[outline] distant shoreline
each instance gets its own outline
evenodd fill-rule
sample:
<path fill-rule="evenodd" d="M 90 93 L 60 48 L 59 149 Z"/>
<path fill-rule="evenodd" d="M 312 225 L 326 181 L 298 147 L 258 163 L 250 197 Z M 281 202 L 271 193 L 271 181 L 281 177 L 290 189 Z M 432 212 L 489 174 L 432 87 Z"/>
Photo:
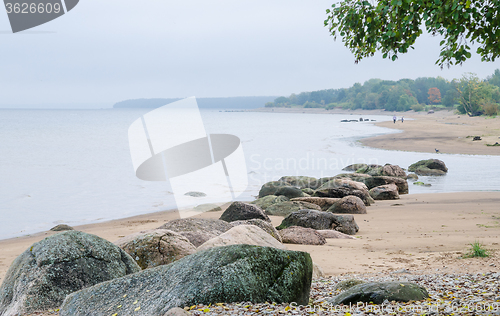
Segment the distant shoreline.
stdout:
<path fill-rule="evenodd" d="M 500 155 L 500 146 L 488 146 L 500 141 L 500 117 L 492 118 L 480 116 L 474 117 L 456 114 L 449 110 L 437 111 L 431 115 L 426 112 L 395 112 L 379 110 L 350 110 L 336 109 L 330 110 L 315 108 L 260 108 L 248 111 L 250 112 L 327 114 L 344 114 L 357 119 L 365 115 L 384 115 L 389 116 L 396 115 L 398 120 L 395 125 L 392 121 L 378 122 L 374 123 L 377 126 L 401 130 L 403 133 L 394 133 L 361 139 L 360 143 L 369 147 L 390 150 L 436 153 L 436 148 L 440 153 L 457 154 L 486 155 Z M 480 136 L 481 140 L 473 142 L 473 136 Z M 401 116 L 412 119 L 401 122 Z"/>

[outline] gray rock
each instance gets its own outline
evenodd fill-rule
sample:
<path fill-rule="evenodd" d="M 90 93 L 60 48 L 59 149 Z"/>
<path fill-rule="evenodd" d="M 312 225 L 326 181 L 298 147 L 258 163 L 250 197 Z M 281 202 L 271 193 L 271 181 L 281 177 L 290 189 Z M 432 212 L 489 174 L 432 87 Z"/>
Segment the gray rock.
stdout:
<path fill-rule="evenodd" d="M 302 193 L 302 190 L 298 188 L 290 186 L 280 187 L 276 192 L 275 195 L 280 196 L 284 196 L 290 199 L 300 197 L 304 197 L 305 195 L 303 191 Z"/>
<path fill-rule="evenodd" d="M 339 200 L 338 198 L 332 198 L 312 197 L 303 197 L 299 198 L 295 198 L 291 200 L 294 201 L 299 201 L 306 202 L 318 205 L 321 209 L 323 211 L 325 211 L 329 209 L 333 204 Z"/>
<path fill-rule="evenodd" d="M 267 208 L 265 212 L 269 215 L 278 216 L 286 216 L 296 211 L 303 209 L 312 209 L 321 210 L 321 208 L 315 204 L 299 201 L 289 201 L 285 202 L 274 204 Z"/>
<path fill-rule="evenodd" d="M 207 219 L 187 218 L 182 219 L 178 219 L 170 221 L 162 225 L 157 229 L 167 229 L 179 233 L 188 239 L 196 248 L 208 240 L 225 232 L 232 228 L 233 226 L 225 221 L 217 219 Z"/>
<path fill-rule="evenodd" d="M 324 184 L 316 190 L 315 196 L 321 197 L 338 198 L 342 198 L 346 196 L 351 195 L 357 196 L 363 200 L 364 204 L 368 206 L 375 202 L 374 201 L 369 194 L 367 186 L 363 183 L 354 181 L 347 179 L 334 179 Z"/>
<path fill-rule="evenodd" d="M 283 243 L 294 244 L 317 245 L 323 245 L 326 243 L 326 239 L 314 229 L 297 226 L 293 226 L 279 231 L 283 241 Z"/>
<path fill-rule="evenodd" d="M 269 195 L 264 197 L 263 197 L 256 200 L 250 203 L 250 204 L 254 204 L 261 208 L 261 209 L 265 210 L 272 205 L 275 204 L 287 201 L 289 201 L 288 197 L 283 196 Z"/>
<path fill-rule="evenodd" d="M 312 177 L 304 176 L 285 176 L 279 179 L 279 181 L 282 181 L 288 183 L 289 185 L 298 187 L 302 189 L 307 188 L 313 189 L 313 190 L 319 187 L 318 179 Z"/>
<path fill-rule="evenodd" d="M 404 170 L 400 167 L 396 165 L 387 164 L 383 166 L 381 166 L 377 165 L 373 166 L 370 165 L 365 168 L 358 169 L 355 173 L 362 173 L 367 174 L 373 176 L 383 176 L 398 177 L 406 179 L 406 174 Z"/>
<path fill-rule="evenodd" d="M 50 231 L 65 231 L 74 230 L 74 228 L 68 225 L 64 224 L 60 224 L 58 225 L 57 225 L 51 228 Z"/>
<path fill-rule="evenodd" d="M 206 194 L 202 192 L 191 191 L 186 193 L 183 195 L 194 197 L 205 197 L 206 195 Z"/>
<path fill-rule="evenodd" d="M 346 234 L 353 235 L 358 232 L 359 228 L 352 215 L 338 215 L 326 212 L 315 210 L 309 210 L 305 209 L 294 212 L 287 216 L 276 229 L 281 230 L 293 226 L 299 226 L 319 230 L 332 229 Z"/>
<path fill-rule="evenodd" d="M 414 174 L 408 174 L 407 177 L 407 179 L 414 180 L 418 180 L 419 176 L 418 178 L 418 175 Z"/>
<path fill-rule="evenodd" d="M 369 191 L 371 197 L 375 200 L 390 200 L 399 199 L 398 189 L 396 185 L 394 184 L 387 184 L 389 185 L 385 185 L 379 186 L 374 188 Z"/>
<path fill-rule="evenodd" d="M 243 225 L 254 225 L 259 227 L 269 234 L 274 238 L 280 242 L 282 242 L 281 238 L 276 229 L 272 224 L 266 221 L 258 219 L 250 219 L 252 220 L 236 221 L 229 223 L 234 226 Z"/>
<path fill-rule="evenodd" d="M 261 187 L 261 188 L 259 192 L 259 198 L 270 195 L 275 195 L 279 188 L 285 186 L 289 186 L 291 185 L 287 182 L 281 181 L 274 181 L 266 183 Z"/>
<path fill-rule="evenodd" d="M 240 220 L 259 219 L 265 220 L 270 222 L 269 218 L 264 212 L 264 211 L 255 205 L 236 201 L 231 204 L 224 212 L 219 219 L 228 222 L 236 221 Z"/>
<path fill-rule="evenodd" d="M 401 178 L 397 177 L 381 176 L 372 176 L 374 177 L 364 179 L 363 181 L 359 181 L 364 183 L 367 185 L 368 189 L 371 189 L 378 186 L 389 184 L 395 184 L 398 188 L 399 195 L 400 194 L 408 194 L 408 183 L 406 179 Z"/>
<path fill-rule="evenodd" d="M 441 175 L 445 175 L 448 171 L 448 169 L 443 161 L 436 159 L 430 159 L 426 160 L 421 160 L 411 165 L 408 169 L 409 171 L 414 172 L 418 175 L 428 176 Z"/>
<path fill-rule="evenodd" d="M 344 292 L 326 301 L 332 305 L 336 305 L 345 304 L 343 305 L 355 304 L 358 302 L 363 302 L 367 303 L 372 302 L 376 304 L 381 304 L 386 300 L 400 302 L 417 301 L 427 299 L 429 295 L 425 288 L 413 283 L 403 282 L 374 282 L 370 283 L 365 283 L 356 285 L 348 289 Z"/>
<path fill-rule="evenodd" d="M 225 233 L 209 240 L 200 246 L 196 251 L 199 251 L 215 247 L 227 246 L 230 245 L 243 244 L 267 247 L 272 247 L 286 250 L 286 247 L 282 243 L 278 241 L 259 227 L 254 225 L 239 225 L 234 227 Z"/>
<path fill-rule="evenodd" d="M 189 255 L 196 252 L 196 247 L 185 237 L 178 233 L 169 230 L 161 229 L 147 231 L 133 234 L 117 240 L 114 244 L 118 246 L 131 256 L 142 269 L 145 269 L 167 264 L 180 259 L 185 256 Z"/>
<path fill-rule="evenodd" d="M 43 311 L 59 307 L 68 294 L 99 283 L 117 278 L 140 271 L 140 268 L 128 254 L 110 242 L 97 236 L 77 231 L 67 231 L 50 236 L 34 244 L 14 260 L 10 267 L 0 288 L 0 315 L 7 316 Z"/>
<path fill-rule="evenodd" d="M 346 196 L 339 200 L 334 203 L 327 211 L 332 213 L 349 214 L 367 214 L 366 206 L 360 198 L 356 196 Z"/>
<path fill-rule="evenodd" d="M 172 308 L 202 304 L 241 302 L 261 303 L 266 302 L 308 304 L 312 273 L 312 261 L 309 253 L 283 250 L 274 248 L 245 245 L 234 245 L 208 249 L 183 258 L 171 264 L 149 269 L 77 292 L 67 297 L 60 311 L 60 316 L 92 316 L 111 315 L 118 312 L 122 315 L 137 315 L 141 316 L 162 315 Z"/>

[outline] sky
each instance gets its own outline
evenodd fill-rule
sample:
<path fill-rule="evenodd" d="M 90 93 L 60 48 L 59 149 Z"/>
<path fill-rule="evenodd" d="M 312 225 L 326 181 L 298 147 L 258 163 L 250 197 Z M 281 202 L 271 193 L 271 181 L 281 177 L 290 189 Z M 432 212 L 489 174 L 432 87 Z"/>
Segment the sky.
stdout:
<path fill-rule="evenodd" d="M 58 19 L 20 33 L 12 34 L 6 11 L 0 12 L 0 44 L 2 48 L 0 62 L 0 107 L 20 108 L 27 107 L 110 107 L 118 101 L 136 98 L 219 97 L 242 96 L 277 96 L 316 90 L 349 87 L 358 82 L 362 83 L 372 78 L 391 80 L 410 78 L 442 76 L 447 79 L 460 78 L 465 72 L 475 72 L 481 79 L 491 75 L 496 68 L 500 68 L 500 62 L 484 63 L 475 55 L 462 66 L 441 69 L 435 63 L 439 54 L 439 37 L 424 35 L 417 42 L 414 50 L 394 62 L 382 59 L 380 53 L 355 65 L 353 56 L 340 40 L 334 41 L 323 24 L 326 17 L 325 11 L 335 1 L 315 0 L 214 0 L 210 1 L 192 0 L 173 1 L 167 0 L 81 0 L 75 8 Z"/>

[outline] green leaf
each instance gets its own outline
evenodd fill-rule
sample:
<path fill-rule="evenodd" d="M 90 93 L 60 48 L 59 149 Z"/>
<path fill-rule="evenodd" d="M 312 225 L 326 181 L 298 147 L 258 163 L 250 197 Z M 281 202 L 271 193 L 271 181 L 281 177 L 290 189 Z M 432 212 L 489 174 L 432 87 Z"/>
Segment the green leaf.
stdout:
<path fill-rule="evenodd" d="M 395 61 L 397 59 L 397 55 L 393 55 L 392 57 L 392 61 Z"/>

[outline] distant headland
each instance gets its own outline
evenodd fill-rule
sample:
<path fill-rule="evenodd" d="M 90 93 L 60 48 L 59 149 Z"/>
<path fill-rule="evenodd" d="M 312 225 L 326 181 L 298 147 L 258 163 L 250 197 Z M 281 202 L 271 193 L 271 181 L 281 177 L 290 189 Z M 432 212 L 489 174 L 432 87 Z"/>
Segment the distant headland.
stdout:
<path fill-rule="evenodd" d="M 263 107 L 268 102 L 272 102 L 277 96 L 249 96 L 247 97 L 227 97 L 205 98 L 196 98 L 199 108 L 212 109 L 253 109 Z M 182 99 L 183 98 L 151 98 L 149 99 L 143 98 L 141 99 L 133 99 L 121 101 L 113 105 L 113 108 L 157 108 L 162 106 Z"/>

